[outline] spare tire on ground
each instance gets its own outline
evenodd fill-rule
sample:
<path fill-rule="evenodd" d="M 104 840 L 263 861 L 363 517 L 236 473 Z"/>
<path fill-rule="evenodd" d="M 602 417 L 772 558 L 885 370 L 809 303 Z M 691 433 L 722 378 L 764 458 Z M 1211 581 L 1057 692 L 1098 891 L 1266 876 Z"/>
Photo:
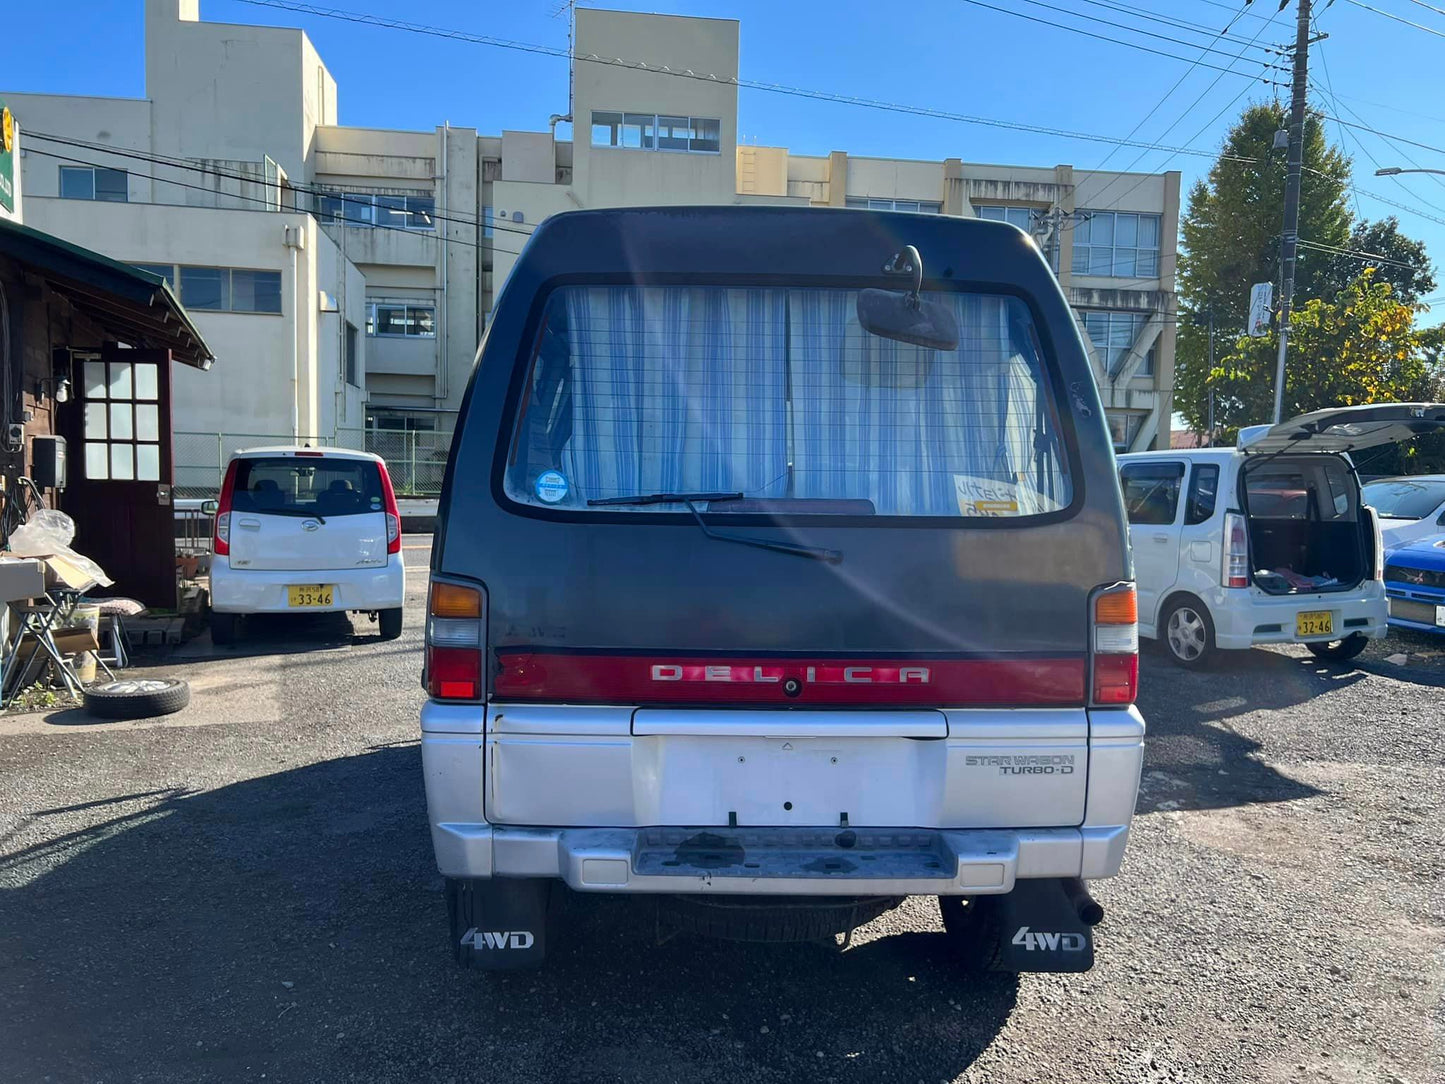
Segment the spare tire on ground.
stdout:
<path fill-rule="evenodd" d="M 190 691 L 188 683 L 181 679 L 169 678 L 124 678 L 88 686 L 84 691 L 85 708 L 93 715 L 111 719 L 140 719 L 170 714 L 179 711 L 189 703 Z"/>

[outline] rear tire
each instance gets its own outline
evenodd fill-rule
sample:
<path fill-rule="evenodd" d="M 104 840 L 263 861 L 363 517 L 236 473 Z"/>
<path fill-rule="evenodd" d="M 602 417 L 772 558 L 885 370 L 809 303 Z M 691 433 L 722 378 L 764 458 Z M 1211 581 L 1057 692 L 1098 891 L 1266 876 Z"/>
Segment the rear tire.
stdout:
<path fill-rule="evenodd" d="M 1339 641 L 1325 642 L 1310 642 L 1305 645 L 1314 656 L 1323 660 L 1336 661 L 1343 661 L 1355 658 L 1368 646 L 1368 638 L 1362 633 L 1355 633 Z"/>
<path fill-rule="evenodd" d="M 240 615 L 233 613 L 219 613 L 213 610 L 210 615 L 210 629 L 214 646 L 228 646 L 234 644 L 239 637 L 240 629 Z"/>
<path fill-rule="evenodd" d="M 393 609 L 385 609 L 378 611 L 378 621 L 380 637 L 384 640 L 394 640 L 400 636 L 403 626 L 403 609 L 398 607 Z"/>
<path fill-rule="evenodd" d="M 969 972 L 984 972 L 998 969 L 1002 953 L 1002 934 L 996 900 L 992 897 L 939 896 L 939 907 L 950 948 L 962 968 Z"/>
<path fill-rule="evenodd" d="M 1213 624 L 1206 607 L 1191 596 L 1175 600 L 1163 616 L 1161 640 L 1170 658 L 1175 664 L 1187 669 L 1203 669 L 1214 663 L 1217 652 Z"/>

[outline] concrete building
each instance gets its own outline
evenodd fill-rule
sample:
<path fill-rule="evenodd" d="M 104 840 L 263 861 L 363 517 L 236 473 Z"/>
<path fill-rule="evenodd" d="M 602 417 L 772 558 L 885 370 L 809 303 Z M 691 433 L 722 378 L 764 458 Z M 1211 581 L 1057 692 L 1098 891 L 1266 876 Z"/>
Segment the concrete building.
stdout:
<path fill-rule="evenodd" d="M 39 227 L 144 264 L 173 267 L 181 298 L 227 363 L 204 391 L 176 381 L 177 430 L 307 435 L 412 456 L 411 488 L 424 489 L 440 481 L 439 461 L 493 301 L 530 229 L 554 213 L 580 207 L 697 203 L 849 205 L 1005 219 L 1033 232 L 1048 253 L 1081 320 L 1120 450 L 1168 446 L 1172 395 L 1179 176 L 974 164 L 958 158 L 912 161 L 852 156 L 842 150 L 818 157 L 738 143 L 738 22 L 578 9 L 574 51 L 579 58 L 621 57 L 647 66 L 574 60 L 569 103 L 559 90 L 558 115 L 536 131 L 485 132 L 446 125 L 422 132 L 337 125 L 337 86 L 303 31 L 200 22 L 196 0 L 145 0 L 146 98 L 139 100 L 5 94 L 32 135 L 24 165 L 28 217 Z M 417 473 L 418 450 L 434 467 Z"/>

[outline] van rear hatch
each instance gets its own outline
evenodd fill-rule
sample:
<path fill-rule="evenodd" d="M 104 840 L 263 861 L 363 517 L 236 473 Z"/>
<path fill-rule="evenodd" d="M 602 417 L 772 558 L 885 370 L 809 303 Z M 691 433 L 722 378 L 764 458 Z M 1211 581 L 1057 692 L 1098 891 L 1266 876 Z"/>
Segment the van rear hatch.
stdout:
<path fill-rule="evenodd" d="M 897 789 L 891 805 L 873 810 L 893 823 L 1079 822 L 1083 774 L 1031 811 L 1027 796 L 1066 785 L 1034 770 L 1062 742 L 1083 766 L 1094 665 L 1091 602 L 1098 589 L 1132 578 L 1105 417 L 1069 310 L 1049 269 L 1026 236 L 1009 226 L 932 216 L 763 209 L 683 209 L 561 214 L 539 228 L 508 282 L 462 410 L 442 500 L 433 575 L 482 592 L 491 814 L 504 823 L 629 823 L 633 817 L 768 815 L 774 823 L 806 823 L 838 800 L 829 787 Z M 861 291 L 908 288 L 885 270 L 908 244 L 923 255 L 922 299 L 946 310 L 960 330 L 954 349 L 919 346 L 870 333 L 859 321 Z M 1053 709 L 1046 726 L 1008 730 L 1024 709 Z M 815 789 L 784 793 L 805 762 L 818 770 Z M 961 735 L 950 724 L 952 709 L 972 709 Z M 983 796 L 995 784 L 1012 797 L 1005 806 Z M 616 800 L 599 810 L 599 787 Z"/>
<path fill-rule="evenodd" d="M 385 495 L 379 466 L 372 459 L 303 452 L 236 458 L 228 475 L 230 566 L 238 570 L 316 571 L 378 567 L 387 564 L 388 532 Z"/>

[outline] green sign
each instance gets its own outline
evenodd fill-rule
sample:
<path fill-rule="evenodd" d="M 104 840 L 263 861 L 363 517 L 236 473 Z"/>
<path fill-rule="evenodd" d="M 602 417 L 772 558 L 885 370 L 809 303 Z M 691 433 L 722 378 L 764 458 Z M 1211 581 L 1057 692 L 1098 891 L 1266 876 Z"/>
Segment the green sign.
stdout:
<path fill-rule="evenodd" d="M 14 116 L 0 99 L 0 208 L 13 213 L 15 209 L 14 167 L 16 134 Z"/>

